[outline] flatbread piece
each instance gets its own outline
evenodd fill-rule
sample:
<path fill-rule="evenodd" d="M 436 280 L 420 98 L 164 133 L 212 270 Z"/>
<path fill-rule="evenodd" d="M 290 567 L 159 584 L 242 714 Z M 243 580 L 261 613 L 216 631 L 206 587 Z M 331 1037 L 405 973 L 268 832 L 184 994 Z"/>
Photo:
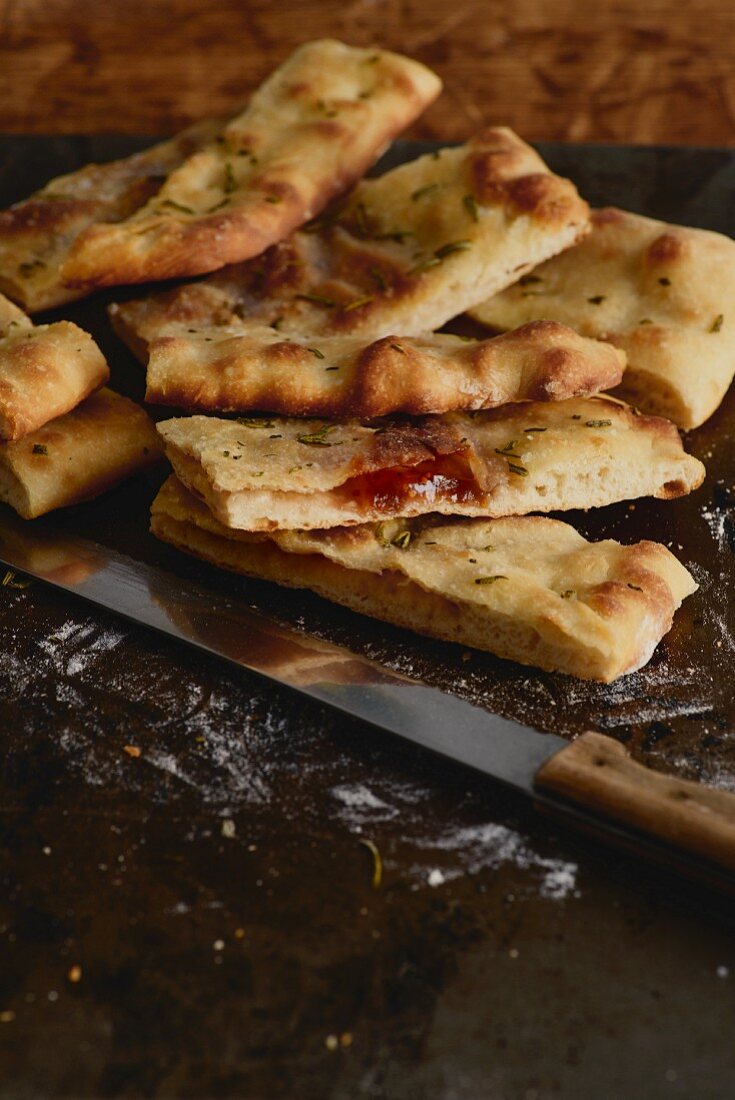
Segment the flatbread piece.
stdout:
<path fill-rule="evenodd" d="M 32 313 L 73 301 L 89 292 L 84 288 L 69 286 L 62 277 L 61 269 L 78 235 L 97 222 L 113 223 L 127 218 L 157 193 L 169 173 L 210 140 L 221 130 L 222 122 L 206 121 L 189 128 L 176 137 L 137 154 L 102 165 L 90 164 L 76 171 L 52 180 L 29 198 L 0 213 L 0 290 Z"/>
<path fill-rule="evenodd" d="M 625 355 L 610 345 L 580 337 L 573 330 L 553 322 L 538 322 L 486 341 L 465 340 L 453 335 L 429 333 L 421 337 L 388 336 L 367 344 L 361 336 L 285 337 L 269 326 L 254 321 L 231 330 L 224 326 L 207 330 L 211 337 L 179 325 L 151 345 L 147 374 L 146 401 L 176 407 L 217 412 L 267 411 L 289 416 L 374 417 L 395 413 L 418 414 L 485 408 L 526 400 L 560 400 L 612 388 L 621 380 Z"/>
<path fill-rule="evenodd" d="M 591 544 L 565 523 L 543 517 L 510 517 L 496 520 L 397 522 L 315 532 L 277 532 L 264 536 L 227 530 L 174 478 L 168 479 L 153 505 L 151 529 L 158 538 L 223 568 L 293 587 L 304 587 L 358 612 L 426 634 L 482 649 L 508 659 L 607 683 L 646 664 L 659 640 L 671 627 L 674 611 L 697 587 L 687 570 L 664 546 L 649 541 L 626 547 L 610 540 Z"/>
<path fill-rule="evenodd" d="M 206 503 L 218 520 L 228 527 L 255 530 L 323 528 L 428 513 L 497 516 L 603 506 L 620 500 L 648 496 L 669 498 L 688 493 L 702 482 L 705 467 L 684 451 L 676 427 L 664 420 L 636 414 L 624 404 L 604 398 L 581 398 L 558 402 L 512 405 L 473 414 L 453 413 L 410 422 L 392 421 L 377 422 L 242 418 L 231 420 L 200 416 L 167 420 L 157 425 L 178 478 Z"/>
<path fill-rule="evenodd" d="M 146 412 L 133 401 L 103 387 L 70 412 L 17 441 L 0 444 L 0 500 L 9 504 L 25 519 L 31 519 L 55 509 L 96 497 L 118 482 L 159 459 L 161 448 L 154 426 Z"/>
<path fill-rule="evenodd" d="M 47 325 L 34 326 L 28 317 L 17 307 L 0 295 L 0 440 L 17 440 L 73 408 L 109 379 L 109 370 L 104 357 L 90 335 L 71 322 L 62 321 Z"/>
<path fill-rule="evenodd" d="M 494 328 L 509 329 L 536 319 L 553 319 L 574 327 L 584 335 L 609 341 L 627 352 L 628 366 L 617 394 L 648 412 L 668 417 L 684 429 L 694 428 L 709 418 L 721 402 L 735 374 L 735 241 L 721 234 L 669 224 L 611 208 L 593 211 L 593 231 L 582 243 L 536 269 L 532 274 L 471 311 L 473 317 Z"/>
<path fill-rule="evenodd" d="M 232 266 L 200 282 L 112 307 L 109 314 L 120 337 L 145 361 L 147 345 L 177 323 L 211 337 L 210 327 L 224 325 L 235 331 L 240 322 L 256 320 L 277 326 L 282 333 L 356 335 L 373 340 L 395 333 L 413 337 L 431 331 L 511 283 L 540 262 L 575 243 L 588 230 L 588 208 L 571 183 L 551 173 L 536 152 L 509 129 L 486 128 L 465 145 L 426 155 L 357 185 L 347 199 L 319 219 L 249 263 Z"/>
<path fill-rule="evenodd" d="M 201 149 L 170 174 L 159 192 L 126 221 L 89 227 L 76 241 L 63 267 L 63 277 L 69 284 L 89 288 L 195 275 L 255 256 L 319 213 L 330 200 L 357 181 L 382 153 L 392 138 L 410 124 L 440 92 L 441 80 L 422 64 L 386 50 L 355 48 L 327 39 L 304 44 L 254 93 L 246 109 L 227 124 L 215 140 Z"/>

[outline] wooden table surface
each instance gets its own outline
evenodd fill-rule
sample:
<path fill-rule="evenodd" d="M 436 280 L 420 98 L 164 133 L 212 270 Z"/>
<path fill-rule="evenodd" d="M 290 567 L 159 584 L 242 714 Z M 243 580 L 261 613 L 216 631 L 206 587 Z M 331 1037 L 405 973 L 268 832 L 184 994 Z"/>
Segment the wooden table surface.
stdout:
<path fill-rule="evenodd" d="M 0 132 L 169 133 L 204 115 L 237 110 L 254 87 L 300 42 L 329 34 L 355 44 L 379 44 L 408 53 L 437 69 L 447 90 L 414 130 L 414 136 L 459 140 L 484 122 L 509 124 L 530 140 L 548 139 L 732 145 L 735 135 L 735 4 L 730 0 L 519 0 L 297 0 L 0 0 Z"/>

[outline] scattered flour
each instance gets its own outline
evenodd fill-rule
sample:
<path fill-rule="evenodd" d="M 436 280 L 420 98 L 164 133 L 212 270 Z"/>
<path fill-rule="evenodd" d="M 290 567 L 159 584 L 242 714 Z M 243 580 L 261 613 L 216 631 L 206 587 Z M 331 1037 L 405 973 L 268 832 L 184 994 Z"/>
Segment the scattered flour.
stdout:
<path fill-rule="evenodd" d="M 419 847 L 430 853 L 449 853 L 453 858 L 453 862 L 431 870 L 428 877 L 429 885 L 436 886 L 465 875 L 475 875 L 486 870 L 496 870 L 504 865 L 511 864 L 524 871 L 539 872 L 541 876 L 539 891 L 541 896 L 559 901 L 576 893 L 578 868 L 576 864 L 567 861 L 540 856 L 532 850 L 522 836 L 510 828 L 492 822 L 450 830 L 436 837 L 427 837 L 417 842 Z M 425 867 L 414 867 L 414 874 L 421 876 L 426 874 Z"/>
<path fill-rule="evenodd" d="M 415 883 L 435 888 L 466 875 L 474 875 L 509 864 L 540 876 L 539 893 L 545 898 L 561 900 L 576 893 L 578 868 L 571 862 L 544 857 L 534 852 L 520 834 L 509 828 L 491 822 L 472 826 L 455 828 L 436 834 L 418 838 L 400 837 L 401 859 L 394 861 L 383 853 L 385 867 L 396 867 Z M 396 818 L 403 822 L 410 812 L 412 832 L 420 820 L 420 808 L 427 793 L 419 784 L 395 783 L 386 776 L 380 776 L 378 794 L 365 783 L 334 786 L 330 792 L 338 803 L 340 817 L 353 831 L 361 833 L 366 825 L 386 828 Z"/>

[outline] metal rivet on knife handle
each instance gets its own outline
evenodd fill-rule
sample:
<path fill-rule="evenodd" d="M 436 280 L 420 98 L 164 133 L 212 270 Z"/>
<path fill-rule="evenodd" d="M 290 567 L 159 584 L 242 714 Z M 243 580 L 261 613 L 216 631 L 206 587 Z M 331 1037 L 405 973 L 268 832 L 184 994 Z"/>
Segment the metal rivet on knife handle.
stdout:
<path fill-rule="evenodd" d="M 624 747 L 612 738 L 589 731 L 545 762 L 536 774 L 535 785 L 540 792 L 551 792 L 603 818 L 634 829 L 648 837 L 735 872 L 735 794 L 656 772 L 634 761 Z"/>

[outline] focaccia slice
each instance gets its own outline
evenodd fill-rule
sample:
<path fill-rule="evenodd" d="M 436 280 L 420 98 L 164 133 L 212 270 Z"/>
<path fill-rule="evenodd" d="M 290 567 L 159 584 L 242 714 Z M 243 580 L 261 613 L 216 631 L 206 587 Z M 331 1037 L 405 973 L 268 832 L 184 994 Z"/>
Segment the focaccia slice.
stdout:
<path fill-rule="evenodd" d="M 161 447 L 153 424 L 146 412 L 131 400 L 103 387 L 73 410 L 18 441 L 0 444 L 0 501 L 6 502 L 25 519 L 31 519 L 55 509 L 96 497 L 124 478 L 149 465 L 160 457 Z"/>
<path fill-rule="evenodd" d="M 0 289 L 32 313 L 66 303 L 85 296 L 87 289 L 70 287 L 62 278 L 60 270 L 78 236 L 91 225 L 98 222 L 113 223 L 127 218 L 148 201 L 160 188 L 167 175 L 205 144 L 212 141 L 221 128 L 222 122 L 206 121 L 189 128 L 176 137 L 137 154 L 102 165 L 90 164 L 74 172 L 54 179 L 29 198 L 0 213 Z"/>
<path fill-rule="evenodd" d="M 642 496 L 677 497 L 699 486 L 705 473 L 701 462 L 684 452 L 677 429 L 666 420 L 638 415 L 621 403 L 601 398 L 579 398 L 561 402 L 514 405 L 472 414 L 452 413 L 416 421 L 375 423 L 253 418 L 229 420 L 200 416 L 169 420 L 157 425 L 178 478 L 206 503 L 215 516 L 228 527 L 255 530 L 324 528 L 426 513 L 497 516 L 601 506 Z"/>
<path fill-rule="evenodd" d="M 645 664 L 672 623 L 674 611 L 698 587 L 684 566 L 662 545 L 646 541 L 626 547 L 614 541 L 588 542 L 566 523 L 543 517 L 511 517 L 486 521 L 402 521 L 313 532 L 275 532 L 266 536 L 225 529 L 175 478 L 169 478 L 153 504 L 151 530 L 160 539 L 226 569 L 293 587 L 304 587 L 356 611 L 428 635 L 482 649 L 511 660 L 606 683 Z"/>
<path fill-rule="evenodd" d="M 301 46 L 254 94 L 245 110 L 225 126 L 219 137 L 173 171 L 154 198 L 123 223 L 91 226 L 75 243 L 62 271 L 69 284 L 90 288 L 201 274 L 256 255 L 319 213 L 328 202 L 360 178 L 386 148 L 390 140 L 412 122 L 437 95 L 442 85 L 438 77 L 420 63 L 384 50 L 354 48 L 328 38 Z"/>
<path fill-rule="evenodd" d="M 395 333 L 411 336 L 428 332 L 514 281 L 541 261 L 574 244 L 588 229 L 588 209 L 571 182 L 552 174 L 535 151 L 507 128 L 487 128 L 462 146 L 426 155 L 357 185 L 345 202 L 250 263 L 233 266 L 203 281 L 111 308 L 111 318 L 118 333 L 144 361 L 147 345 L 176 322 L 211 337 L 210 327 L 223 325 L 236 329 L 243 318 L 277 325 L 283 333 L 357 335 L 373 340 Z"/>
<path fill-rule="evenodd" d="M 16 440 L 73 408 L 109 379 L 109 370 L 104 357 L 90 335 L 71 322 L 64 321 L 36 327 L 22 311 L 0 295 L 0 440 Z"/>
<path fill-rule="evenodd" d="M 576 328 L 581 334 L 609 341 L 626 352 L 629 364 L 617 394 L 648 412 L 665 416 L 687 430 L 704 422 L 718 408 L 735 374 L 735 315 L 731 304 L 735 295 L 735 241 L 718 233 L 673 225 L 611 208 L 593 212 L 593 231 L 581 244 L 543 265 L 509 289 L 471 310 L 473 317 L 495 328 L 506 330 L 539 318 L 555 319 Z"/>
<path fill-rule="evenodd" d="M 147 374 L 146 400 L 153 403 L 212 412 L 267 411 L 289 416 L 374 417 L 395 413 L 418 414 L 493 407 L 526 400 L 558 400 L 608 389 L 619 383 L 626 360 L 622 352 L 602 342 L 584 339 L 569 328 L 553 322 L 537 322 L 490 340 L 474 341 L 447 334 L 426 334 L 418 338 L 390 336 L 367 344 L 360 336 L 285 337 L 270 327 L 254 321 L 233 328 L 212 328 L 212 337 L 190 332 L 182 324 L 151 345 Z"/>

